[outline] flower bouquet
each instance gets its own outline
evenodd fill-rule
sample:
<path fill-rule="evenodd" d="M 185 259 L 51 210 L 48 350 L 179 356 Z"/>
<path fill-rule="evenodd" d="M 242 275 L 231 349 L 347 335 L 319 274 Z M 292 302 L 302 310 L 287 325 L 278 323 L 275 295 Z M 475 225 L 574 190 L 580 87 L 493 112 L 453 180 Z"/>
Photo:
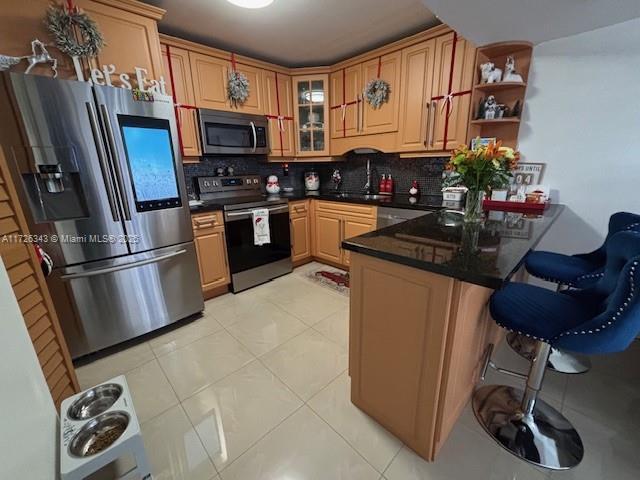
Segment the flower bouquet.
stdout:
<path fill-rule="evenodd" d="M 502 146 L 501 141 L 482 145 L 477 141 L 475 148 L 471 149 L 465 145 L 460 146 L 452 152 L 450 159 L 446 166 L 447 174 L 443 183 L 443 187 L 462 186 L 468 188 L 465 209 L 465 222 L 477 222 L 482 220 L 482 204 L 484 193 L 488 193 L 492 189 L 505 188 L 509 183 L 513 171 L 516 167 L 520 156 L 519 152 L 509 147 Z"/>

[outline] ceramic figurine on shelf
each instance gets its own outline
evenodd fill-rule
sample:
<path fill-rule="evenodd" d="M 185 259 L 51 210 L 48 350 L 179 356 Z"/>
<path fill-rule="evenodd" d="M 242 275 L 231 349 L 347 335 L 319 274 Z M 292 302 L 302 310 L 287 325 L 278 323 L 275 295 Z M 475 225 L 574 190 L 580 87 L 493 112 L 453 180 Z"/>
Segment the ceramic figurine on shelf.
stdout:
<path fill-rule="evenodd" d="M 335 169 L 333 173 L 331 178 L 333 183 L 334 183 L 334 187 L 335 191 L 338 191 L 342 182 L 342 177 L 340 172 L 339 169 Z"/>
<path fill-rule="evenodd" d="M 280 191 L 280 187 L 278 177 L 275 175 L 269 175 L 267 179 L 266 189 L 269 194 L 278 194 Z"/>
<path fill-rule="evenodd" d="M 409 194 L 413 196 L 414 196 L 418 195 L 419 191 L 419 188 L 417 180 L 413 180 L 411 188 L 409 190 Z"/>
<path fill-rule="evenodd" d="M 503 80 L 505 82 L 518 82 L 523 83 L 523 77 L 515 71 L 515 60 L 513 56 L 508 56 L 506 61 L 505 68 L 505 72 Z"/>
<path fill-rule="evenodd" d="M 484 119 L 489 120 L 497 118 L 498 105 L 496 101 L 495 96 L 489 95 L 486 100 L 484 104 Z"/>
<path fill-rule="evenodd" d="M 480 65 L 482 83 L 496 83 L 502 81 L 502 70 L 495 67 L 495 64 L 491 62 L 487 62 Z"/>

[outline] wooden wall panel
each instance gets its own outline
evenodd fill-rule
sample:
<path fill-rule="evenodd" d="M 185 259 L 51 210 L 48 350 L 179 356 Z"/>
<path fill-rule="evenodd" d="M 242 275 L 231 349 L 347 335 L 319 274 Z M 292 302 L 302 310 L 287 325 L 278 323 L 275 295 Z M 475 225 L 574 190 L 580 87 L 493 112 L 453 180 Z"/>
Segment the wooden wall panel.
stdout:
<path fill-rule="evenodd" d="M 55 404 L 59 405 L 63 399 L 79 390 L 78 384 L 73 366 L 39 263 L 32 245 L 21 243 L 11 239 L 10 234 L 28 234 L 28 228 L 8 172 L 4 154 L 0 148 L 0 255 L 8 272 L 11 284 L 37 355 Z"/>

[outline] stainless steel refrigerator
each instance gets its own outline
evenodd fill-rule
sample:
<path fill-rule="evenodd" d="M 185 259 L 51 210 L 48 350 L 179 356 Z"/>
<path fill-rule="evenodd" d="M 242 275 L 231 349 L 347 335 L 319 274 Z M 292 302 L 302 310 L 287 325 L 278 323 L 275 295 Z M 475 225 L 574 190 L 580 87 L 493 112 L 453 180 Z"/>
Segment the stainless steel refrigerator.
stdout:
<path fill-rule="evenodd" d="M 125 89 L 23 74 L 2 73 L 0 96 L 0 141 L 33 237 L 53 259 L 54 267 L 48 283 L 67 343 L 74 358 L 120 343 L 201 311 L 203 301 L 172 101 L 170 97 L 144 94 Z"/>

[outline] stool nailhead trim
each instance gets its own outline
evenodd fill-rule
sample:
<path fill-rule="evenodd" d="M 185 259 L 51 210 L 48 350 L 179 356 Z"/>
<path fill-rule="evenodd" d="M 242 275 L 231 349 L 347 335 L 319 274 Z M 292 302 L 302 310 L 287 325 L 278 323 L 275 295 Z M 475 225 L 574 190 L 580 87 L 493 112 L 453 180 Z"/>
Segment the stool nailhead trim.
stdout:
<path fill-rule="evenodd" d="M 618 309 L 607 323 L 600 326 L 600 327 L 593 330 L 584 331 L 562 332 L 557 338 L 567 335 L 571 334 L 575 335 L 582 334 L 591 334 L 599 332 L 607 328 L 608 326 L 613 324 L 625 310 L 628 306 L 635 294 L 635 281 L 634 277 L 636 268 L 639 262 L 635 261 L 630 269 L 630 274 L 629 272 L 631 288 L 630 286 L 630 292 L 626 300 L 623 304 L 624 305 L 618 308 Z"/>

